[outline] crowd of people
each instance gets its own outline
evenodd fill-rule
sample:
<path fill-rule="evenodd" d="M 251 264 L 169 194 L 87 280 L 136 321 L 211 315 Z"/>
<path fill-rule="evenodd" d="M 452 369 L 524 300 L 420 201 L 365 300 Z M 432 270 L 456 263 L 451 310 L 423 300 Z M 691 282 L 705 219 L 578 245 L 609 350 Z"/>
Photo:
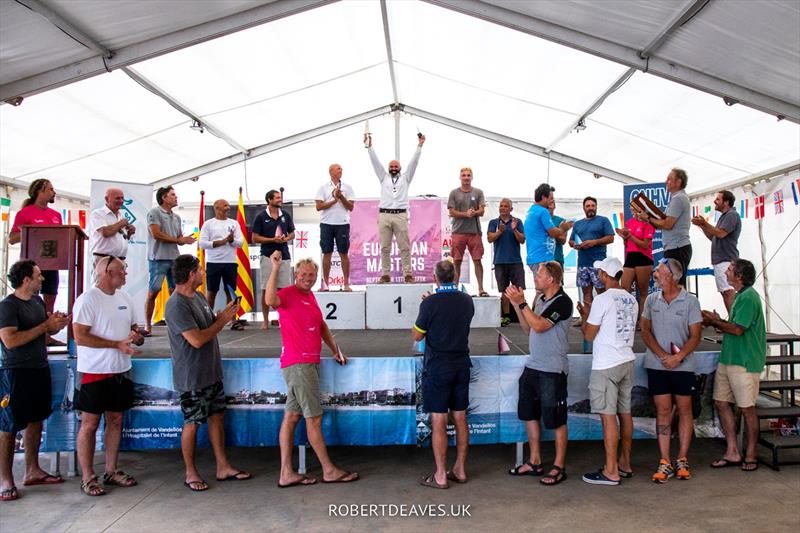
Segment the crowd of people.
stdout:
<path fill-rule="evenodd" d="M 597 199 L 583 199 L 584 219 L 571 222 L 555 215 L 554 187 L 540 184 L 524 221 L 514 216 L 512 200 L 500 200 L 499 217 L 488 222 L 487 239 L 492 244 L 494 272 L 502 297 L 503 323 L 517 322 L 529 339 L 529 355 L 519 382 L 518 417 L 525 425 L 531 450 L 528 460 L 508 471 L 513 476 L 539 476 L 543 485 L 556 485 L 567 479 L 568 333 L 576 307 L 583 337 L 593 343 L 589 396 L 592 410 L 602 421 L 605 455 L 603 468 L 582 475 L 587 484 L 616 485 L 633 475 L 631 397 L 634 369 L 633 340 L 638 328 L 647 350 L 644 363 L 656 411 L 656 430 L 660 456 L 652 481 L 692 478 L 688 457 L 693 431 L 694 353 L 705 325 L 724 334 L 713 395 L 728 448 L 712 467 L 740 466 L 745 472 L 757 469 L 755 446 L 758 428 L 755 406 L 766 355 L 766 332 L 753 263 L 738 257 L 737 242 L 741 227 L 731 191 L 719 191 L 714 205 L 721 215 L 714 227 L 704 217 L 690 217 L 686 172 L 674 168 L 665 181 L 672 198 L 662 219 L 639 212 L 615 233 L 607 217 L 597 214 Z M 229 323 L 237 330 L 236 252 L 245 239 L 225 200 L 214 201 L 214 216 L 201 227 L 198 245 L 207 252 L 205 268 L 194 255 L 180 255 L 177 246 L 195 243 L 195 236 L 183 235 L 174 188 L 165 186 L 156 192 L 156 205 L 147 213 L 149 282 L 144 327 L 136 325 L 132 300 L 124 290 L 128 242 L 137 229 L 122 216 L 123 192 L 116 187 L 106 190 L 104 206 L 91 212 L 89 227 L 94 286 L 76 298 L 71 316 L 53 310 L 58 273 L 42 271 L 32 260 L 19 260 L 7 274 L 13 290 L 0 304 L 0 501 L 19 497 L 12 471 L 16 432 L 25 430 L 25 486 L 64 482 L 39 466 L 38 454 L 42 423 L 51 413 L 51 387 L 46 346 L 51 336 L 71 323 L 77 351 L 76 409 L 82 412 L 76 448 L 82 472 L 81 491 L 90 496 L 103 496 L 109 486 L 130 487 L 138 481 L 117 467 L 123 415 L 132 405 L 131 358 L 151 333 L 154 302 L 165 279 L 171 293 L 165 309 L 175 391 L 179 392 L 184 423 L 181 439 L 187 489 L 199 492 L 210 488 L 194 463 L 198 427 L 207 423 L 219 481 L 245 481 L 253 476 L 228 462 L 224 441 L 225 398 L 218 335 Z M 453 220 L 452 258 L 434 265 L 435 292 L 425 294 L 411 332 L 416 341 L 425 340 L 421 393 L 424 410 L 431 414 L 435 471 L 419 480 L 423 486 L 441 489 L 467 481 L 470 324 L 475 311 L 472 298 L 458 289 L 462 262 L 468 252 L 478 275 L 478 296 L 483 296 L 481 219 L 487 205 L 482 191 L 472 186 L 472 169 L 460 170 L 460 187 L 449 193 L 448 211 Z M 316 484 L 317 479 L 294 470 L 291 447 L 298 422 L 305 418 L 308 438 L 321 463 L 323 484 L 358 481 L 360 475 L 337 467 L 329 456 L 323 435 L 319 364 L 323 341 L 341 366 L 349 362 L 327 326 L 313 293 L 320 267 L 308 258 L 291 267 L 288 245 L 296 229 L 277 189 L 266 193 L 267 207 L 253 220 L 252 243 L 260 245 L 264 329 L 269 328 L 268 309 L 276 309 L 283 343 L 279 361 L 288 392 L 280 435 L 281 466 L 278 487 Z M 426 136 L 419 134 L 417 148 L 404 174 L 398 161 L 391 161 L 386 171 L 376 157 L 369 134 L 363 140 L 382 190 L 377 220 L 381 246 L 381 283 L 391 283 L 390 252 L 392 237 L 398 240 L 405 283 L 412 283 L 408 242 L 408 193 Z M 320 213 L 323 282 L 328 276 L 334 247 L 338 250 L 348 291 L 349 215 L 354 206 L 353 189 L 341 182 L 342 166 L 330 165 L 330 180 L 317 193 L 316 208 Z M 728 311 L 727 320 L 701 306 L 684 285 L 692 250 L 688 232 L 693 223 L 711 240 L 715 279 Z M 10 242 L 17 242 L 23 224 L 61 224 L 61 215 L 48 207 L 56 195 L 49 180 L 35 180 L 11 230 Z M 578 251 L 576 284 L 581 288 L 578 305 L 564 292 L 564 243 Z M 94 471 L 95 434 L 103 418 L 105 462 L 102 478 Z M 555 433 L 555 457 L 546 469 L 540 446 L 542 425 Z M 448 418 L 456 425 L 456 458 L 452 468 L 446 468 Z M 733 404 L 743 412 L 748 448 L 738 449 Z M 522 244 L 537 294 L 533 302 L 526 301 Z M 606 254 L 616 234 L 625 241 L 625 262 Z M 656 228 L 662 230 L 665 258 L 654 264 L 653 241 Z M 678 453 L 670 449 L 673 410 L 678 414 Z M 221 284 L 230 298 L 218 314 L 212 309 Z M 651 273 L 660 290 L 649 292 Z M 205 283 L 206 296 L 197 291 Z"/>

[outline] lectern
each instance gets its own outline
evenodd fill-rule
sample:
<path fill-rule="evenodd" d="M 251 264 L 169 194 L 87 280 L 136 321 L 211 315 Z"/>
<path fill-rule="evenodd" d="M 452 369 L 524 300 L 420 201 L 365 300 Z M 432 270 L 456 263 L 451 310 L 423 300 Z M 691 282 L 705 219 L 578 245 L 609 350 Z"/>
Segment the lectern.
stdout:
<path fill-rule="evenodd" d="M 84 240 L 88 237 L 78 225 L 22 225 L 21 230 L 21 250 L 20 259 L 33 260 L 41 270 L 67 270 L 68 276 L 67 309 L 71 314 L 75 298 L 83 292 Z M 72 339 L 71 324 L 68 329 L 68 341 Z"/>

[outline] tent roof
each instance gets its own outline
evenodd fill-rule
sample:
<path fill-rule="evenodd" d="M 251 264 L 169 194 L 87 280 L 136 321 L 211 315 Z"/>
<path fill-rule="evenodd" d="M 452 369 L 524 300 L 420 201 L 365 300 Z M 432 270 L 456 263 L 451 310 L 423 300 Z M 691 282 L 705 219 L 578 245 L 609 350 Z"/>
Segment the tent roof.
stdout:
<path fill-rule="evenodd" d="M 543 178 L 563 184 L 563 195 L 619 196 L 619 182 L 659 181 L 673 165 L 689 169 L 691 191 L 800 161 L 800 5 L 797 1 L 739 2 L 730 0 L 605 2 L 539 0 L 528 2 L 459 0 L 339 2 L 321 0 L 225 1 L 158 0 L 102 2 L 98 0 L 0 0 L 0 100 L 26 97 L 21 106 L 0 105 L 0 175 L 25 182 L 43 175 L 55 180 L 58 189 L 86 194 L 90 178 L 168 184 L 201 175 L 198 182 L 181 186 L 186 194 L 200 188 L 229 196 L 232 182 L 243 183 L 260 192 L 276 180 L 290 181 L 297 198 L 312 198 L 330 162 L 339 161 L 364 195 L 378 195 L 364 154 L 357 150 L 366 118 L 381 157 L 409 156 L 418 128 L 428 136 L 420 192 L 444 195 L 454 184 L 459 166 L 471 163 L 487 195 L 518 195 Z"/>

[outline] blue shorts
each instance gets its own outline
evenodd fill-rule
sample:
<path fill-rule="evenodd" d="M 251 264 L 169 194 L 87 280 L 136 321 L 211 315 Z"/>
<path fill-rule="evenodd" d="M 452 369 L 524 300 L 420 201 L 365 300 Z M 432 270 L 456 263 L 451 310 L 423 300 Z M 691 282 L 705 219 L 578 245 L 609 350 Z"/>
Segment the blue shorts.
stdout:
<path fill-rule="evenodd" d="M 59 270 L 43 270 L 41 272 L 44 278 L 41 288 L 40 293 L 48 295 L 57 295 L 58 291 L 59 283 Z"/>
<path fill-rule="evenodd" d="M 469 394 L 470 368 L 466 366 L 452 369 L 443 369 L 431 374 L 423 369 L 421 388 L 423 396 L 423 407 L 425 412 L 432 413 L 445 413 L 449 411 L 465 411 L 469 404 Z"/>
<path fill-rule="evenodd" d="M 148 260 L 149 281 L 148 288 L 149 292 L 160 292 L 165 277 L 166 277 L 168 288 L 172 291 L 175 287 L 171 270 L 173 262 L 172 260 Z"/>
<path fill-rule="evenodd" d="M 206 290 L 213 292 L 219 292 L 220 281 L 224 282 L 224 286 L 230 291 L 232 297 L 235 293 L 237 281 L 237 263 L 206 263 Z"/>
<path fill-rule="evenodd" d="M 604 289 L 605 287 L 599 278 L 598 269 L 591 267 L 577 267 L 576 285 L 579 287 L 588 287 L 593 286 L 598 289 Z"/>
<path fill-rule="evenodd" d="M 50 368 L 46 367 L 37 369 L 18 368 L 14 369 L 0 369 L 0 400 L 5 400 L 6 406 L 0 408 L 0 432 L 15 433 L 26 428 L 28 424 L 46 420 L 52 412 L 52 389 Z"/>
<path fill-rule="evenodd" d="M 329 254 L 333 252 L 335 240 L 336 250 L 341 254 L 348 254 L 349 248 L 350 224 L 339 225 L 335 225 L 320 223 L 320 246 L 323 254 Z"/>

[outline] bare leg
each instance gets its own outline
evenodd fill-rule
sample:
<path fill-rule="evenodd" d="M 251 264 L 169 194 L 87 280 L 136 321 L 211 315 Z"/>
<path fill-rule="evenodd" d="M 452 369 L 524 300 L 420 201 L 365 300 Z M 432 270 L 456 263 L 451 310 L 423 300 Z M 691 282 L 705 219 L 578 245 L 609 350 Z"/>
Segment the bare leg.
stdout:
<path fill-rule="evenodd" d="M 541 456 L 540 447 L 541 429 L 539 421 L 532 420 L 530 421 L 525 421 L 526 432 L 527 432 L 530 451 L 529 460 L 531 464 L 537 465 L 542 463 Z M 531 470 L 530 467 L 525 467 L 520 471 L 525 472 Z"/>
<path fill-rule="evenodd" d="M 262 293 L 262 309 L 263 321 L 261 327 L 262 330 L 269 330 L 269 307 L 266 301 L 266 289 Z"/>
<path fill-rule="evenodd" d="M 656 431 L 660 455 L 662 460 L 670 461 L 670 440 L 671 436 L 672 404 L 672 394 L 660 394 L 653 397 L 656 408 Z"/>
<path fill-rule="evenodd" d="M 40 467 L 38 458 L 41 441 L 41 437 L 43 426 L 42 422 L 28 423 L 24 433 L 23 440 L 25 448 L 25 452 L 26 471 L 24 479 L 27 480 L 38 479 L 50 475 Z"/>
<path fill-rule="evenodd" d="M 620 283 L 621 287 L 626 291 L 630 293 L 632 285 L 636 272 L 634 268 L 625 267 L 623 270 L 623 274 Z"/>
<path fill-rule="evenodd" d="M 565 469 L 565 462 L 568 439 L 568 426 L 565 424 L 555 429 L 555 454 L 554 465 Z M 555 472 L 551 472 L 552 475 Z"/>
<path fill-rule="evenodd" d="M 43 299 L 47 313 L 52 313 L 54 310 L 54 306 L 57 296 L 56 294 L 42 294 Z"/>
<path fill-rule="evenodd" d="M 688 453 L 694 430 L 692 410 L 692 397 L 688 395 L 676 395 L 675 399 L 679 418 L 679 449 L 678 458 L 684 458 L 688 457 Z"/>
<path fill-rule="evenodd" d="M 722 295 L 726 309 L 729 316 L 735 297 L 736 293 L 734 289 L 730 289 L 721 293 Z"/>
<path fill-rule="evenodd" d="M 618 470 L 617 454 L 619 443 L 619 433 L 617 425 L 617 419 L 616 415 L 600 414 L 603 431 L 603 436 L 605 452 L 605 463 L 603 473 L 607 478 L 617 481 L 620 480 Z"/>
<path fill-rule="evenodd" d="M 152 330 L 152 318 L 154 311 L 156 299 L 160 291 L 148 291 L 145 303 L 145 315 L 146 319 L 145 324 L 145 328 L 148 332 Z"/>
<path fill-rule="evenodd" d="M 317 456 L 323 471 L 323 479 L 329 481 L 337 479 L 347 472 L 335 466 L 331 460 L 328 453 L 322 430 L 322 415 L 315 417 L 306 418 L 306 426 L 308 439 Z M 344 480 L 357 479 L 358 473 L 352 473 Z"/>
<path fill-rule="evenodd" d="M 332 258 L 332 253 L 323 254 L 322 263 L 322 282 L 323 286 L 327 286 L 330 277 L 330 273 Z"/>
<path fill-rule="evenodd" d="M 589 286 L 581 288 L 583 296 L 583 300 L 584 304 L 588 303 L 590 304 L 591 303 L 593 299 L 592 287 L 590 284 Z"/>
<path fill-rule="evenodd" d="M 457 453 L 455 462 L 452 470 L 455 476 L 461 479 L 466 479 L 465 463 L 467 457 L 469 442 L 469 435 L 466 415 L 466 411 L 453 411 L 451 414 L 456 430 L 456 445 Z"/>
<path fill-rule="evenodd" d="M 730 402 L 715 401 L 715 405 L 723 432 L 725 436 L 727 446 L 723 458 L 729 461 L 734 462 L 740 461 L 742 457 L 738 447 L 736 436 L 735 420 Z"/>
<path fill-rule="evenodd" d="M 633 421 L 631 413 L 626 413 L 624 414 L 618 414 L 618 416 L 620 427 L 620 449 L 618 467 L 628 472 L 632 471 L 631 462 L 631 458 L 633 434 Z"/>
<path fill-rule="evenodd" d="M 446 472 L 446 459 L 448 444 L 448 437 L 446 431 L 448 417 L 447 413 L 431 413 L 432 425 L 432 445 L 436 469 L 434 476 L 436 483 L 443 485 L 447 483 Z"/>
<path fill-rule="evenodd" d="M 251 477 L 246 472 L 242 472 L 230 464 L 227 457 L 225 447 L 224 424 L 224 412 L 215 414 L 209 417 L 208 422 L 208 433 L 210 442 L 215 456 L 216 464 L 216 475 L 217 479 L 224 479 L 230 476 L 236 475 L 240 475 L 242 480 Z"/>
<path fill-rule="evenodd" d="M 217 294 L 218 291 L 213 291 L 207 290 L 206 292 L 206 296 L 207 302 L 210 308 L 213 310 Z"/>
<path fill-rule="evenodd" d="M 296 426 L 301 418 L 302 414 L 289 411 L 285 411 L 283 420 L 281 424 L 279 437 L 281 460 L 281 466 L 278 484 L 285 485 L 296 482 L 302 478 L 293 468 L 292 457 L 294 434 Z"/>
<path fill-rule="evenodd" d="M 637 321 L 640 320 L 646 299 L 649 294 L 649 288 L 651 272 L 651 267 L 648 266 L 644 267 L 636 267 L 636 275 L 637 285 L 639 292 L 639 313 Z"/>
<path fill-rule="evenodd" d="M 744 408 L 741 409 L 745 428 L 745 432 L 747 441 L 747 445 L 745 455 L 745 460 L 749 462 L 753 462 L 757 461 L 757 457 L 756 446 L 758 438 L 759 428 L 759 423 L 755 406 Z"/>
<path fill-rule="evenodd" d="M 479 294 L 484 292 L 483 283 L 483 270 L 482 263 L 480 259 L 472 261 L 474 265 L 475 271 L 475 275 L 477 279 Z"/>
<path fill-rule="evenodd" d="M 454 263 L 455 273 L 455 278 L 454 282 L 457 286 L 460 283 L 461 269 L 462 264 L 463 260 L 454 260 L 453 263 Z"/>
<path fill-rule="evenodd" d="M 100 423 L 101 415 L 84 412 L 82 411 L 80 427 L 77 437 L 76 445 L 78 458 L 82 472 L 82 480 L 87 481 L 95 475 L 93 463 L 96 445 L 96 432 Z"/>
<path fill-rule="evenodd" d="M 13 467 L 14 450 L 16 434 L 11 432 L 0 432 L 0 490 L 8 490 L 15 486 L 12 467 Z"/>
<path fill-rule="evenodd" d="M 342 254 L 340 251 L 340 257 L 344 283 L 343 283 L 345 291 L 350 291 L 350 263 L 348 254 Z"/>
<path fill-rule="evenodd" d="M 196 436 L 199 425 L 193 423 L 184 423 L 181 439 L 181 449 L 182 455 L 185 465 L 185 481 L 188 483 L 197 482 L 198 484 L 203 482 L 202 477 L 196 468 L 195 461 Z"/>

